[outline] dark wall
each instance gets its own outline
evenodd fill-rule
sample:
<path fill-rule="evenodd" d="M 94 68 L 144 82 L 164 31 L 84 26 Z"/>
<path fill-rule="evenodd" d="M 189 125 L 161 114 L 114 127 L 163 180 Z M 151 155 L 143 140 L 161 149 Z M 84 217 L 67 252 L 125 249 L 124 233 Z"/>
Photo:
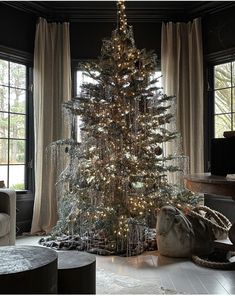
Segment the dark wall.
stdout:
<path fill-rule="evenodd" d="M 1 29 L 0 40 L 0 45 L 1 45 L 28 52 L 33 54 L 35 32 L 37 17 L 28 13 L 21 11 L 0 3 L 0 25 Z M 208 15 L 202 19 L 202 24 L 204 40 L 204 50 L 205 54 L 208 54 L 234 47 L 235 47 L 235 40 L 234 36 L 235 24 L 235 7 L 233 7 L 216 14 Z M 102 42 L 100 41 L 105 37 L 110 37 L 111 31 L 115 28 L 116 24 L 114 23 L 80 23 L 72 22 L 70 26 L 71 32 L 71 48 L 72 58 L 79 59 L 90 58 L 94 58 L 99 55 Z M 139 48 L 154 49 L 159 57 L 160 58 L 161 24 L 160 22 L 156 23 L 136 23 L 132 24 L 134 28 L 134 33 L 137 47 Z"/>
<path fill-rule="evenodd" d="M 0 26 L 1 30 L 0 37 L 0 45 L 12 48 L 30 53 L 33 53 L 34 47 L 34 41 L 36 22 L 36 17 L 7 6 L 1 3 L 0 4 Z"/>
<path fill-rule="evenodd" d="M 17 209 L 16 216 L 17 236 L 21 235 L 26 232 L 30 232 L 31 228 L 32 219 L 33 213 L 34 197 L 32 193 L 31 192 L 23 193 L 18 192 L 17 194 L 16 207 Z"/>
<path fill-rule="evenodd" d="M 0 45 L 23 51 L 30 53 L 33 53 L 34 48 L 35 28 L 36 28 L 37 16 L 17 10 L 1 3 L 0 4 L 0 25 L 1 29 L 0 40 Z M 95 58 L 99 56 L 103 38 L 110 38 L 112 30 L 116 28 L 116 23 L 83 23 L 73 22 L 70 24 L 71 54 L 73 59 L 78 59 Z M 146 48 L 147 50 L 154 49 L 160 59 L 161 37 L 161 23 L 137 23 L 131 24 L 133 27 L 136 44 L 139 49 Z"/>
<path fill-rule="evenodd" d="M 139 49 L 145 48 L 148 50 L 155 50 L 156 54 L 160 60 L 161 48 L 161 23 L 135 23 L 137 24 L 133 24 L 134 33 L 136 44 Z"/>
<path fill-rule="evenodd" d="M 110 23 L 74 23 L 76 22 L 70 24 L 70 29 L 71 49 L 71 53 L 72 59 L 76 59 L 95 58 L 99 55 L 100 49 L 102 42 L 103 37 L 109 37 L 112 30 L 114 26 Z"/>
<path fill-rule="evenodd" d="M 231 7 L 231 8 L 223 11 L 219 13 L 207 16 L 208 17 L 203 18 L 202 24 L 204 41 L 204 53 L 209 54 L 217 52 L 235 47 L 235 7 Z"/>
<path fill-rule="evenodd" d="M 202 24 L 204 52 L 206 55 L 235 47 L 235 39 L 234 35 L 235 27 L 235 7 L 230 8 L 215 14 L 207 15 L 202 18 Z M 96 58 L 100 54 L 100 50 L 103 38 L 107 37 L 109 38 L 112 30 L 116 27 L 116 23 L 71 23 L 70 27 L 71 35 L 71 49 L 72 59 Z M 160 59 L 161 41 L 161 22 L 157 23 L 130 23 L 133 27 L 136 44 L 139 49 L 146 48 L 147 50 L 154 49 Z"/>
<path fill-rule="evenodd" d="M 71 54 L 73 59 L 84 59 L 86 58 L 93 59 L 99 56 L 102 43 L 102 39 L 106 38 L 110 38 L 112 30 L 116 28 L 116 24 L 108 23 L 71 23 L 70 26 L 71 48 Z M 152 49 L 156 51 L 158 57 L 160 57 L 161 39 L 161 23 L 135 23 L 129 25 L 133 25 L 133 28 L 136 45 L 139 49 L 145 48 L 148 50 Z"/>

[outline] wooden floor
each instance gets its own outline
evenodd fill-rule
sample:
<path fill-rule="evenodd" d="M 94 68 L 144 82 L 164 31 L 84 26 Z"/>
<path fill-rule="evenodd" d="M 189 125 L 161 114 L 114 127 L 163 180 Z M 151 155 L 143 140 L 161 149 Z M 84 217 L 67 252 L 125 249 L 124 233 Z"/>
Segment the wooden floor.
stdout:
<path fill-rule="evenodd" d="M 153 252 L 147 252 L 142 254 L 142 255 L 130 257 L 108 256 L 97 256 L 97 267 L 103 269 L 108 272 L 113 273 L 122 277 L 131 275 L 135 279 L 143 281 L 154 281 L 159 282 L 163 288 L 177 291 L 177 293 L 190 294 L 235 294 L 235 271 L 226 271 L 204 268 L 196 265 L 189 260 L 170 258 L 159 255 L 157 251 Z M 17 244 L 27 244 L 36 245 L 39 238 L 36 237 L 17 238 Z"/>

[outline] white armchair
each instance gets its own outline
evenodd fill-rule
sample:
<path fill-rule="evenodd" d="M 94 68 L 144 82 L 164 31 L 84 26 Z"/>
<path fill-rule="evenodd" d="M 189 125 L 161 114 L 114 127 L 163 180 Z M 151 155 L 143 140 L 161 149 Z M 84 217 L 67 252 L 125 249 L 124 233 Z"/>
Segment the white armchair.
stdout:
<path fill-rule="evenodd" d="M 14 190 L 1 188 L 0 191 L 0 246 L 13 245 L 15 245 L 16 231 L 16 193 Z"/>

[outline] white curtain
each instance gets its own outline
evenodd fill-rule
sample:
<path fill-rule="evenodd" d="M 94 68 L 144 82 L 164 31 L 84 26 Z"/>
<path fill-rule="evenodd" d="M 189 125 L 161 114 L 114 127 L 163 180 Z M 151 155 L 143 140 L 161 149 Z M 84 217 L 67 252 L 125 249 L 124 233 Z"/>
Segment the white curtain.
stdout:
<path fill-rule="evenodd" d="M 173 23 L 171 22 L 162 24 L 161 60 L 161 68 L 163 76 L 163 82 L 164 92 L 168 95 L 176 95 L 176 126 L 182 137 L 183 154 L 189 157 L 189 173 L 199 173 L 204 172 L 204 160 L 203 153 L 204 149 L 203 122 L 203 52 L 202 45 L 201 22 L 200 18 L 187 23 Z M 169 150 L 174 150 L 171 146 Z"/>
<path fill-rule="evenodd" d="M 64 130 L 64 125 L 61 106 L 63 101 L 66 101 L 71 98 L 71 71 L 70 48 L 69 27 L 69 23 L 49 23 L 44 19 L 40 17 L 36 30 L 34 56 L 34 109 L 35 131 L 35 197 L 33 217 L 31 233 L 41 232 L 48 233 L 57 222 L 57 196 L 55 187 L 57 167 L 50 155 L 46 153 L 46 148 L 54 141 L 63 138 Z"/>

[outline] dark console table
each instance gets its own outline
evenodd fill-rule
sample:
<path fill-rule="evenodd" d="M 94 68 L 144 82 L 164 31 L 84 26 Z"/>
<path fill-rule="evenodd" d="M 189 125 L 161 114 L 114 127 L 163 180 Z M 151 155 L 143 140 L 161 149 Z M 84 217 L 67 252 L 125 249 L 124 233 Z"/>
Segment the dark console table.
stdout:
<path fill-rule="evenodd" d="M 96 294 L 96 258 L 94 255 L 83 252 L 68 250 L 70 251 L 58 251 L 58 294 Z"/>
<path fill-rule="evenodd" d="M 0 294 L 53 294 L 57 293 L 57 253 L 50 249 L 44 247 L 30 246 L 7 246 L 5 247 L 0 247 Z"/>
<path fill-rule="evenodd" d="M 231 179 L 223 176 L 212 175 L 209 173 L 204 173 L 202 174 L 196 174 L 186 175 L 184 178 L 186 188 L 193 192 L 215 195 L 227 196 L 231 197 L 235 202 L 235 179 Z M 229 237 L 231 241 L 224 242 L 220 241 L 216 241 L 217 245 L 231 250 L 235 250 L 235 222 L 229 232 Z"/>
<path fill-rule="evenodd" d="M 197 174 L 187 175 L 184 177 L 185 181 L 185 187 L 194 192 L 217 195 L 228 196 L 232 197 L 234 201 L 235 199 L 235 179 L 230 179 L 222 176 L 212 175 L 209 173 L 206 173 L 202 174 Z"/>

